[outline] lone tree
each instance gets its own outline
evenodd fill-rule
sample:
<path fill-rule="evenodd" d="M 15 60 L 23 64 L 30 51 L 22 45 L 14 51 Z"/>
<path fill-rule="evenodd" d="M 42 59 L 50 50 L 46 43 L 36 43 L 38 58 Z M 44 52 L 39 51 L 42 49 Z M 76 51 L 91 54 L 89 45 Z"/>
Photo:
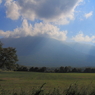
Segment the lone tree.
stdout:
<path fill-rule="evenodd" d="M 16 49 L 12 47 L 4 48 L 1 46 L 3 45 L 0 40 L 0 68 L 4 68 L 8 69 L 12 70 L 10 69 L 15 69 L 15 64 L 18 60 L 16 53 Z"/>

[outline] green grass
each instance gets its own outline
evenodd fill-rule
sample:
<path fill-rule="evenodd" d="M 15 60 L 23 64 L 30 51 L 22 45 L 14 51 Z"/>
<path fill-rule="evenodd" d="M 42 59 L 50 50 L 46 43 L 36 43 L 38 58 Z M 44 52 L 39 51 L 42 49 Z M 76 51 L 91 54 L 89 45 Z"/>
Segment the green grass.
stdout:
<path fill-rule="evenodd" d="M 43 83 L 47 83 L 46 84 L 44 87 L 44 89 L 48 90 L 46 91 L 53 90 L 53 88 L 59 88 L 63 90 L 64 89 L 68 88 L 70 84 L 72 84 L 76 83 L 80 86 L 87 86 L 91 85 L 94 86 L 95 84 L 95 73 L 44 73 L 28 72 L 0 72 L 0 85 L 6 90 L 10 90 L 14 89 L 16 92 L 16 90 L 19 91 L 22 89 L 25 90 L 31 90 L 31 89 L 40 87 Z"/>

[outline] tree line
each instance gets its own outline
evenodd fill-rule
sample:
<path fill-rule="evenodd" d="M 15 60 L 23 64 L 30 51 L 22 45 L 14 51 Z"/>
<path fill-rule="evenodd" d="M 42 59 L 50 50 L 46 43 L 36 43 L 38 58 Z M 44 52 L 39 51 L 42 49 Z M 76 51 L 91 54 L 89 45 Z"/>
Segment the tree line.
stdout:
<path fill-rule="evenodd" d="M 18 59 L 16 52 L 17 52 L 15 48 L 11 47 L 4 48 L 2 43 L 0 40 L 0 69 L 6 70 L 21 71 L 25 71 L 40 72 L 45 72 L 60 73 L 69 73 L 73 72 L 78 73 L 95 73 L 95 68 L 89 68 L 91 67 L 85 68 L 78 68 L 74 67 L 74 68 L 70 66 L 62 66 L 58 68 L 54 68 L 42 67 L 32 67 L 22 66 L 18 64 L 15 63 L 19 60 Z"/>
<path fill-rule="evenodd" d="M 95 73 L 95 68 L 88 67 L 86 68 L 87 67 L 83 68 L 79 68 L 68 66 L 63 67 L 63 66 L 55 68 L 56 67 L 50 68 L 52 67 L 32 67 L 22 66 L 18 65 L 18 67 L 14 70 L 17 71 L 23 71 L 34 72 L 38 72 L 51 73 Z"/>

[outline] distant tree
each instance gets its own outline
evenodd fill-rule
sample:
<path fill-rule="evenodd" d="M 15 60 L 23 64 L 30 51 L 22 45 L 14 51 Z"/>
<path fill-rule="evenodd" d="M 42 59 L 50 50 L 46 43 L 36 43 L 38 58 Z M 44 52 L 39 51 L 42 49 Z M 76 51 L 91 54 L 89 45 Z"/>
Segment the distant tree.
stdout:
<path fill-rule="evenodd" d="M 3 45 L 1 41 L 0 42 L 0 48 L 2 48 L 2 44 Z"/>
<path fill-rule="evenodd" d="M 28 70 L 30 71 L 37 72 L 39 71 L 39 68 L 37 67 L 32 67 Z"/>
<path fill-rule="evenodd" d="M 70 71 L 70 69 L 67 65 L 65 68 L 65 73 L 71 72 Z"/>
<path fill-rule="evenodd" d="M 35 67 L 34 70 L 34 72 L 38 72 L 39 71 L 39 67 Z"/>
<path fill-rule="evenodd" d="M 46 67 L 42 67 L 37 71 L 40 72 L 45 72 L 46 71 Z"/>
<path fill-rule="evenodd" d="M 56 73 L 60 72 L 59 69 L 56 68 L 54 71 Z"/>
<path fill-rule="evenodd" d="M 34 71 L 34 67 L 30 67 L 29 71 Z"/>
<path fill-rule="evenodd" d="M 65 67 L 61 66 L 59 69 L 59 72 L 62 73 L 66 73 L 71 72 L 72 68 L 71 66 L 67 66 Z"/>
<path fill-rule="evenodd" d="M 65 71 L 65 67 L 61 66 L 59 69 L 60 74 L 61 73 L 64 73 Z"/>
<path fill-rule="evenodd" d="M 73 68 L 72 71 L 73 72 L 78 72 L 78 69 L 77 68 Z"/>
<path fill-rule="evenodd" d="M 19 66 L 17 70 L 18 71 L 28 71 L 28 68 L 25 66 Z"/>
<path fill-rule="evenodd" d="M 78 68 L 77 71 L 80 73 L 82 73 L 82 68 Z"/>
<path fill-rule="evenodd" d="M 92 68 L 92 73 L 95 73 L 95 68 Z"/>
<path fill-rule="evenodd" d="M 87 68 L 83 71 L 86 73 L 92 73 L 92 69 L 91 68 Z"/>
<path fill-rule="evenodd" d="M 3 45 L 0 41 L 0 68 L 13 69 L 15 68 L 15 64 L 18 60 L 16 53 L 16 49 L 12 47 L 4 48 L 1 46 Z"/>

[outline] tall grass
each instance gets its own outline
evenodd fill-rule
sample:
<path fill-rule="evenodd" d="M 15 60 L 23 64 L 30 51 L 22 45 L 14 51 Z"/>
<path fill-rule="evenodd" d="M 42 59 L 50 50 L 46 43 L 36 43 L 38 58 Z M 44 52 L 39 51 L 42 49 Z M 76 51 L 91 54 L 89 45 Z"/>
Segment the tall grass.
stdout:
<path fill-rule="evenodd" d="M 35 88 L 29 91 L 26 91 L 22 89 L 21 90 L 20 92 L 14 91 L 16 90 L 11 91 L 3 89 L 2 85 L 1 87 L 0 85 L 0 95 L 95 95 L 95 88 L 90 85 L 89 85 L 86 87 L 81 87 L 75 83 L 70 85 L 67 89 L 63 90 L 58 88 L 54 88 L 52 91 L 48 91 L 48 93 L 44 88 L 45 82 L 42 86 L 37 89 L 38 88 Z"/>

